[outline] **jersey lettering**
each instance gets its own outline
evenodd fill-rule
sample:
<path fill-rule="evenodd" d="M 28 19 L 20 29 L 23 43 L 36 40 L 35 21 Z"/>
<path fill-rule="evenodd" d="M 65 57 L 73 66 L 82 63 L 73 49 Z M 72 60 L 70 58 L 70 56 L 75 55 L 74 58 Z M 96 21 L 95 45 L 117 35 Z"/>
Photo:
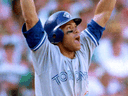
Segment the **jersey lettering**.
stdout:
<path fill-rule="evenodd" d="M 67 79 L 68 77 L 66 72 L 61 72 L 59 76 L 60 80 L 63 82 L 67 81 Z"/>
<path fill-rule="evenodd" d="M 88 79 L 87 75 L 88 77 L 87 72 L 84 72 L 84 73 L 81 71 L 76 71 L 76 78 L 77 82 L 82 81 L 82 77 L 85 81 L 87 77 Z"/>
<path fill-rule="evenodd" d="M 66 82 L 68 80 L 73 80 L 73 76 L 74 77 L 72 73 L 70 72 L 72 71 L 68 71 L 66 72 L 61 72 L 61 73 L 56 75 L 53 77 L 52 78 L 53 81 L 57 81 L 56 82 L 59 86 L 62 82 Z M 75 80 L 78 82 L 76 83 L 83 81 L 81 80 L 85 80 L 89 77 L 88 76 L 87 72 L 77 71 L 75 73 Z"/>
<path fill-rule="evenodd" d="M 58 77 L 60 76 L 58 74 L 56 75 L 52 78 L 53 81 L 54 79 L 59 86 L 60 82 L 60 81 Z"/>

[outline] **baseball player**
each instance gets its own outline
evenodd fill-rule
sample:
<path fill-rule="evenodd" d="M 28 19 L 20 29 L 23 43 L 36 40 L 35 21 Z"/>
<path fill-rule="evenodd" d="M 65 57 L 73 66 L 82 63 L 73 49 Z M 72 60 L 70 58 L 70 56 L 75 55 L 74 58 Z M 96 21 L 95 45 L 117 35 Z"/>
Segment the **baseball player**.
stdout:
<path fill-rule="evenodd" d="M 22 31 L 26 39 L 28 45 L 31 50 L 33 59 L 33 64 L 35 71 L 35 86 L 36 96 L 84 96 L 88 94 L 88 72 L 89 66 L 91 62 L 91 58 L 94 50 L 98 45 L 99 39 L 100 39 L 105 28 L 104 26 L 109 19 L 116 2 L 116 0 L 100 0 L 98 4 L 93 18 L 88 25 L 86 29 L 85 29 L 81 32 L 78 31 L 77 26 L 83 21 L 79 18 L 73 18 L 68 12 L 64 11 L 59 11 L 50 16 L 45 23 L 44 27 L 42 27 L 40 20 L 37 15 L 33 0 L 20 0 L 23 16 L 25 20 Z"/>

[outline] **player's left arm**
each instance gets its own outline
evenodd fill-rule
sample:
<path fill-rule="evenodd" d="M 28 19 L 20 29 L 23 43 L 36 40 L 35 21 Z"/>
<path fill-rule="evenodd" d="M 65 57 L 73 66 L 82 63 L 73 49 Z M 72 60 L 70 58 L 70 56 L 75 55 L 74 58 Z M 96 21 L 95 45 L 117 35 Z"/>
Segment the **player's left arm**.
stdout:
<path fill-rule="evenodd" d="M 99 45 L 99 41 L 102 35 L 104 30 L 105 30 L 105 26 L 110 17 L 116 3 L 116 0 L 100 0 L 96 8 L 95 13 L 93 19 L 88 25 L 86 29 L 81 33 L 84 35 L 81 35 L 81 39 L 82 45 L 81 43 L 82 47 L 81 50 L 85 52 L 83 53 L 87 53 L 88 52 L 89 59 L 89 63 L 90 65 L 92 55 L 95 48 L 95 47 Z"/>
<path fill-rule="evenodd" d="M 116 3 L 116 0 L 100 0 L 96 8 L 93 20 L 99 24 L 100 26 L 104 27 L 109 19 L 114 8 Z"/>
<path fill-rule="evenodd" d="M 110 17 L 116 3 L 116 0 L 100 0 L 97 5 L 93 19 L 88 25 L 86 29 L 84 30 L 84 34 L 85 33 L 87 34 L 89 38 L 88 37 L 88 41 L 89 41 L 91 42 L 87 42 L 89 43 L 87 44 L 91 46 L 90 48 L 92 48 L 92 46 L 94 43 L 96 46 L 99 45 L 99 41 L 102 35 L 104 30 L 105 30 L 105 26 Z M 93 43 L 92 42 L 93 40 Z"/>

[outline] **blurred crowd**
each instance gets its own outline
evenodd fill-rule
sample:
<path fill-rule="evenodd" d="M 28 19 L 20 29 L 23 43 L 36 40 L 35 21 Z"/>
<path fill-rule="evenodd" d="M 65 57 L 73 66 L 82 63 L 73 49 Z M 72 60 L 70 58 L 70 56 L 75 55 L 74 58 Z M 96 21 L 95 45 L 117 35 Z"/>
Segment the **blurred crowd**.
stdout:
<path fill-rule="evenodd" d="M 128 18 L 128 0 L 118 0 L 115 7 L 110 18 L 110 19 L 106 25 L 106 30 L 105 30 L 97 48 L 96 49 L 92 58 L 92 63 L 89 70 L 89 84 L 90 96 L 128 96 Z M 30 50 L 27 45 L 21 31 L 24 21 L 21 10 L 20 5 L 20 0 L 0 0 L 0 96 L 34 96 L 34 72 L 32 64 L 32 59 L 30 54 Z M 99 0 L 35 0 L 36 10 L 41 21 L 43 26 L 48 17 L 53 13 L 60 10 L 64 10 L 69 12 L 75 17 L 81 17 L 83 21 L 78 27 L 80 31 L 84 30 L 93 17 L 96 6 Z"/>

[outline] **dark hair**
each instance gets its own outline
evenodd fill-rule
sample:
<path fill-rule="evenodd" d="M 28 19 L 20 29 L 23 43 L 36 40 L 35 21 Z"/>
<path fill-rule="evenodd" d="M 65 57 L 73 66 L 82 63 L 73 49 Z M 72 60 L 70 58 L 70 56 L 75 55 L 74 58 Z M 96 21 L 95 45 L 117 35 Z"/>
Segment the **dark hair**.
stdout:
<path fill-rule="evenodd" d="M 15 46 L 13 45 L 15 44 L 9 43 L 4 45 L 4 49 L 14 49 Z"/>

